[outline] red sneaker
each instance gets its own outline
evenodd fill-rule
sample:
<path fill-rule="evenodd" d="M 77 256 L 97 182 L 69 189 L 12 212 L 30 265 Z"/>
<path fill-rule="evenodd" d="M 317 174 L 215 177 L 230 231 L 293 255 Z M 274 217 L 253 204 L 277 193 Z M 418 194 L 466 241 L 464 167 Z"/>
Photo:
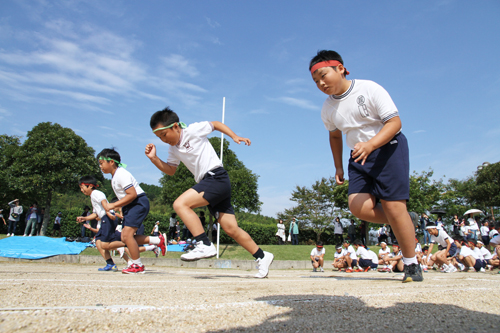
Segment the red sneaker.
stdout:
<path fill-rule="evenodd" d="M 363 270 L 362 269 L 358 267 L 358 268 L 355 269 L 354 272 L 363 272 Z"/>
<path fill-rule="evenodd" d="M 164 234 L 160 234 L 159 237 L 160 241 L 160 245 L 159 243 L 158 246 L 161 250 L 162 255 L 165 256 L 166 250 L 166 243 L 165 239 Z"/>
<path fill-rule="evenodd" d="M 365 268 L 364 271 L 364 272 L 368 272 L 370 270 L 370 266 L 369 266 Z"/>
<path fill-rule="evenodd" d="M 144 265 L 140 266 L 136 264 L 132 264 L 131 266 L 124 269 L 122 271 L 123 274 L 132 274 L 143 273 L 145 272 L 145 268 Z"/>
<path fill-rule="evenodd" d="M 344 271 L 347 273 L 352 273 L 353 271 L 353 269 L 352 268 L 348 268 Z"/>

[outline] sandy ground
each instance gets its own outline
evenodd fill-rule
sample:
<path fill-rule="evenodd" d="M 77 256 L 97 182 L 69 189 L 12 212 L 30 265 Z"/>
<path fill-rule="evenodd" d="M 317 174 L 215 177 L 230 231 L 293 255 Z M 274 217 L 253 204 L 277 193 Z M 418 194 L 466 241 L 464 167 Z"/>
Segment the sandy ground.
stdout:
<path fill-rule="evenodd" d="M 403 284 L 401 275 L 375 272 L 363 273 L 338 273 L 330 270 L 324 273 L 301 270 L 272 270 L 269 277 L 261 280 L 252 278 L 256 271 L 246 271 L 215 269 L 188 269 L 154 267 L 139 275 L 126 275 L 119 272 L 97 272 L 98 266 L 86 265 L 34 263 L 1 263 L 0 268 L 0 332 L 9 332 L 226 332 L 256 331 L 261 332 L 333 332 L 337 331 L 378 332 L 390 331 L 403 332 L 500 332 L 500 273 L 425 273 L 425 282 Z"/>

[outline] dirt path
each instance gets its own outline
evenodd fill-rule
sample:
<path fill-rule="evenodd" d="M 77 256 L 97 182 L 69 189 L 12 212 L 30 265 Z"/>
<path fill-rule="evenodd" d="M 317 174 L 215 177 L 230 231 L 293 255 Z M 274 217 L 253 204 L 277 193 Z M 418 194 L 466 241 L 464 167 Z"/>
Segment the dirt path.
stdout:
<path fill-rule="evenodd" d="M 383 331 L 416 332 L 451 332 L 455 331 L 500 332 L 500 273 L 459 273 L 447 274 L 435 272 L 425 273 L 425 282 L 402 284 L 398 275 L 377 272 L 348 274 L 329 271 L 322 273 L 300 270 L 273 270 L 266 280 L 253 279 L 254 271 L 211 269 L 187 269 L 160 267 L 149 269 L 146 274 L 133 276 L 110 272 L 97 272 L 99 266 L 87 265 L 32 263 L 0 263 L 0 332 L 103 332 L 219 332 L 226 331 L 333 332 L 338 331 L 379 332 Z"/>

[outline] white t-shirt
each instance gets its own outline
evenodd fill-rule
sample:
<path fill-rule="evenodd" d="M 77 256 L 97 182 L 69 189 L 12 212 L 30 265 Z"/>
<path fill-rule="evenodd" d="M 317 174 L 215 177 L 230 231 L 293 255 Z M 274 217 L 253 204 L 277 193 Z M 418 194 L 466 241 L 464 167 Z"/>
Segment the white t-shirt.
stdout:
<path fill-rule="evenodd" d="M 169 223 L 169 227 L 175 227 L 177 221 L 176 218 L 170 217 Z"/>
<path fill-rule="evenodd" d="M 468 219 L 469 225 L 470 230 L 479 230 L 479 228 L 475 220 L 470 218 Z"/>
<path fill-rule="evenodd" d="M 387 91 L 375 82 L 367 80 L 352 80 L 349 89 L 343 94 L 339 96 L 332 95 L 327 98 L 323 105 L 321 113 L 321 117 L 325 126 L 328 131 L 334 131 L 338 129 L 346 134 L 346 143 L 352 150 L 358 142 L 367 142 L 377 134 L 382 128 L 385 122 L 398 115 L 398 111 L 393 101 Z"/>
<path fill-rule="evenodd" d="M 144 192 L 136 180 L 132 175 L 132 174 L 122 167 L 118 167 L 113 176 L 112 181 L 112 187 L 118 199 L 119 200 L 123 199 L 126 195 L 126 190 L 134 186 L 138 196 Z"/>
<path fill-rule="evenodd" d="M 378 264 L 378 260 L 379 260 L 377 255 L 374 251 L 370 250 L 367 251 L 369 256 L 370 256 L 373 263 Z"/>
<path fill-rule="evenodd" d="M 316 246 L 315 248 L 313 248 L 310 255 L 314 257 L 318 257 L 325 254 L 325 248 L 322 248 L 319 252 Z"/>
<path fill-rule="evenodd" d="M 214 149 L 206 136 L 213 132 L 214 128 L 211 122 L 206 121 L 191 124 L 186 128 L 181 130 L 181 136 L 178 144 L 169 148 L 169 155 L 167 159 L 167 164 L 176 167 L 182 162 L 194 176 L 196 182 L 199 183 L 209 171 L 222 166 L 222 164 Z"/>
<path fill-rule="evenodd" d="M 355 251 L 353 246 L 351 245 L 349 245 L 347 249 L 346 250 L 346 251 L 349 255 L 351 259 L 356 260 L 357 260 L 357 258 L 356 251 Z"/>
<path fill-rule="evenodd" d="M 61 223 L 61 217 L 59 216 L 58 215 L 55 219 L 54 224 L 56 224 L 60 225 Z"/>
<path fill-rule="evenodd" d="M 334 234 L 342 234 L 343 232 L 343 228 L 341 222 L 335 221 L 334 226 Z"/>
<path fill-rule="evenodd" d="M 484 260 L 484 257 L 481 251 L 478 247 L 475 247 L 473 250 L 479 258 L 479 259 Z"/>
<path fill-rule="evenodd" d="M 348 252 L 344 249 L 343 248 L 339 254 L 337 251 L 335 251 L 334 256 L 334 258 L 337 258 L 345 256 L 347 253 Z"/>
<path fill-rule="evenodd" d="M 386 247 L 384 251 L 381 247 L 381 249 L 379 249 L 379 256 L 381 257 L 387 254 L 390 254 L 390 250 L 389 247 Z"/>
<path fill-rule="evenodd" d="M 490 231 L 489 234 L 489 238 L 491 239 L 496 235 L 498 234 L 498 231 L 494 229 Z"/>
<path fill-rule="evenodd" d="M 492 258 L 492 253 L 489 251 L 483 246 L 480 250 L 482 255 L 483 255 L 484 260 L 488 260 Z"/>
<path fill-rule="evenodd" d="M 492 238 L 490 240 L 490 245 L 500 245 L 500 236 L 497 232 L 496 234 L 493 234 Z"/>
<path fill-rule="evenodd" d="M 422 248 L 420 243 L 417 243 L 416 245 L 415 252 L 422 252 Z"/>
<path fill-rule="evenodd" d="M 452 245 L 454 241 L 444 230 L 445 229 L 437 229 L 438 231 L 438 235 L 436 236 L 431 235 L 431 243 L 437 243 L 442 246 L 447 248 L 447 244 L 446 240 L 447 238 Z"/>
<path fill-rule="evenodd" d="M 473 256 L 475 260 L 479 259 L 479 258 L 478 254 L 468 247 L 464 245 L 463 244 L 460 251 L 460 255 L 465 256 L 463 257 Z"/>
<path fill-rule="evenodd" d="M 105 200 L 107 201 L 105 194 L 103 192 L 94 189 L 91 194 L 90 196 L 93 209 L 93 212 L 97 214 L 100 219 L 102 219 L 105 214 L 106 216 L 106 212 L 102 205 L 102 201 Z"/>
<path fill-rule="evenodd" d="M 480 231 L 481 231 L 481 235 L 484 236 L 488 236 L 489 234 L 489 227 L 485 226 L 481 226 Z"/>
<path fill-rule="evenodd" d="M 364 247 L 361 246 L 360 245 L 356 251 L 356 255 L 362 259 L 372 259 L 368 252 Z"/>

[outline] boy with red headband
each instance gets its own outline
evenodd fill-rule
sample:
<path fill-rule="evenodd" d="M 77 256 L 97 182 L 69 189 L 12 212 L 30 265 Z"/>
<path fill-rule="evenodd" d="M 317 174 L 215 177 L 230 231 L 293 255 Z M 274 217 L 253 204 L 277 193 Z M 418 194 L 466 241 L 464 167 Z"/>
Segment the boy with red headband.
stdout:
<path fill-rule="evenodd" d="M 368 80 L 347 80 L 345 76 L 349 74 L 344 65 L 342 58 L 337 52 L 324 50 L 319 52 L 311 61 L 309 67 L 312 77 L 320 90 L 329 96 L 323 105 L 321 116 L 325 126 L 329 133 L 329 140 L 336 170 L 335 176 L 337 184 L 344 184 L 344 175 L 342 157 L 343 144 L 342 133 L 346 133 L 346 142 L 352 151 L 348 167 L 349 177 L 349 207 L 352 213 L 361 220 L 390 225 L 401 247 L 404 265 L 404 274 L 403 282 L 423 281 L 423 276 L 415 254 L 415 230 L 405 204 L 409 198 L 409 156 L 406 138 L 401 132 L 401 122 L 398 111 L 390 96 L 380 85 Z"/>

